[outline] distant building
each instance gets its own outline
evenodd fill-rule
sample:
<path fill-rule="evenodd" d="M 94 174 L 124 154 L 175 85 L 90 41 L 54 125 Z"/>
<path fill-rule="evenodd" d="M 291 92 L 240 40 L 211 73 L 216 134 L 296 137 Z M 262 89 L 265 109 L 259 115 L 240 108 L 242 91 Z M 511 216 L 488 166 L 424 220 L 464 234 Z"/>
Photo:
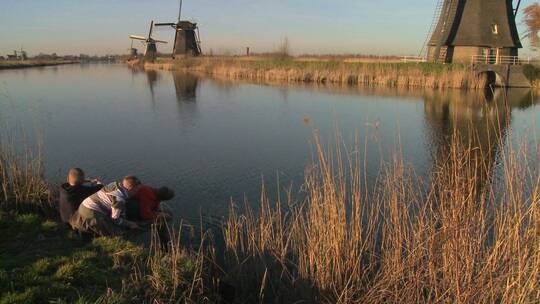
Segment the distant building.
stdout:
<path fill-rule="evenodd" d="M 18 59 L 18 56 L 16 51 L 15 50 L 13 54 L 8 54 L 7 56 L 7 60 L 14 61 Z"/>

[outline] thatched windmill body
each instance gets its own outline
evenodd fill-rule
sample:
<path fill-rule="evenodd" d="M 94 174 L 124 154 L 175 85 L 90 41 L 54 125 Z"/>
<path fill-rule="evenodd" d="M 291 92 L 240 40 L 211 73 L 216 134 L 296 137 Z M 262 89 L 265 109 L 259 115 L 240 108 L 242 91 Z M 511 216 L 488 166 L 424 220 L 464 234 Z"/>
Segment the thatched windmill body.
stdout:
<path fill-rule="evenodd" d="M 513 7 L 513 0 L 439 0 L 433 26 L 433 31 L 427 45 L 427 57 L 428 61 L 441 63 L 470 62 L 472 57 L 476 55 L 482 55 L 494 59 L 495 63 L 503 56 L 518 56 L 518 49 L 522 47 L 516 25 L 515 19 L 521 0 L 517 1 L 516 8 Z"/>
<path fill-rule="evenodd" d="M 154 25 L 154 21 L 151 21 L 148 37 L 139 36 L 135 35 L 130 35 L 129 38 L 133 40 L 138 40 L 144 43 L 145 45 L 145 49 L 144 56 L 145 60 L 151 60 L 151 61 L 155 60 L 155 59 L 157 55 L 157 44 L 160 43 L 166 44 L 168 42 L 160 40 L 159 40 L 152 38 L 152 34 Z M 132 52 L 133 50 L 133 46 L 132 48 Z"/>
<path fill-rule="evenodd" d="M 180 0 L 180 5 L 179 10 L 178 19 L 176 23 L 156 23 L 155 26 L 159 27 L 164 26 L 168 26 L 172 27 L 175 31 L 175 36 L 172 54 L 173 58 L 177 55 L 187 55 L 198 56 L 202 54 L 201 46 L 200 45 L 199 32 L 197 24 L 189 21 L 181 21 L 182 4 L 182 0 Z"/>

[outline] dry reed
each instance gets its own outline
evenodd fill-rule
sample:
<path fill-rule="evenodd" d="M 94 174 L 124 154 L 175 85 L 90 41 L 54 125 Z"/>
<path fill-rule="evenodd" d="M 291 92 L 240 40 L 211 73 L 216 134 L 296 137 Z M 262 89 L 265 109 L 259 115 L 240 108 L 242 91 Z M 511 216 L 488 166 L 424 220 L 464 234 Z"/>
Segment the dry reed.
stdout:
<path fill-rule="evenodd" d="M 437 65 L 426 63 L 355 63 L 340 61 L 313 62 L 288 59 L 280 60 L 269 58 L 262 60 L 245 60 L 233 57 L 204 57 L 202 58 L 184 58 L 176 61 L 162 60 L 155 63 L 146 63 L 144 67 L 159 69 L 195 71 L 231 79 L 243 79 L 255 81 L 277 81 L 289 83 L 299 83 L 342 84 L 369 87 L 395 87 L 418 88 L 450 88 L 471 89 L 486 88 L 486 75 L 477 75 L 465 66 L 459 65 Z"/>
<path fill-rule="evenodd" d="M 449 148 L 436 165 L 432 178 L 428 181 L 416 177 L 399 157 L 381 166 L 381 173 L 375 186 L 369 187 L 362 170 L 363 164 L 357 153 L 349 154 L 342 151 L 326 151 L 315 136 L 317 163 L 305 174 L 305 200 L 296 204 L 292 201 L 271 203 L 266 196 L 262 196 L 260 213 L 256 214 L 249 208 L 242 214 L 233 207 L 224 229 L 230 273 L 244 301 L 292 303 L 311 302 L 344 303 L 537 303 L 540 299 L 540 174 L 527 165 L 527 155 L 524 150 L 506 152 L 499 156 L 504 174 L 498 190 L 491 186 L 492 167 L 486 165 L 485 158 L 495 158 L 489 151 L 483 151 L 477 140 L 467 140 L 464 136 L 454 133 Z M 523 172 L 530 173 L 526 179 Z"/>
<path fill-rule="evenodd" d="M 42 154 L 39 148 L 35 151 L 29 148 L 25 148 L 17 149 L 11 138 L 5 135 L 0 135 L 0 207 L 5 210 L 14 211 L 46 211 L 51 209 L 51 192 L 43 176 L 43 169 Z"/>

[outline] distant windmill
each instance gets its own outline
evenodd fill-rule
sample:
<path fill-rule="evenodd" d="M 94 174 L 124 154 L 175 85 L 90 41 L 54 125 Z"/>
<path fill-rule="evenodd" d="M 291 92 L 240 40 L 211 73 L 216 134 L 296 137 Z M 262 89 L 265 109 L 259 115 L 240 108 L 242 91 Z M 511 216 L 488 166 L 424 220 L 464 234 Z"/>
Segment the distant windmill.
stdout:
<path fill-rule="evenodd" d="M 28 57 L 26 51 L 25 52 L 23 48 L 21 45 L 20 55 L 19 57 L 21 61 L 24 61 L 28 59 Z"/>
<path fill-rule="evenodd" d="M 197 24 L 189 21 L 181 21 L 182 3 L 184 1 L 180 0 L 179 12 L 178 19 L 176 23 L 156 23 L 155 26 L 169 26 L 175 29 L 175 39 L 173 49 L 173 58 L 177 55 L 187 55 L 198 56 L 202 53 L 200 45 L 199 33 Z"/>
<path fill-rule="evenodd" d="M 128 49 L 130 53 L 129 52 L 130 56 L 130 59 L 134 59 L 137 58 L 138 54 L 138 49 L 133 47 L 133 43 L 134 39 L 131 39 L 131 45 L 129 49 Z"/>
<path fill-rule="evenodd" d="M 168 43 L 165 41 L 159 40 L 152 38 L 152 33 L 154 25 L 154 21 L 151 21 L 150 28 L 148 35 L 146 38 L 141 36 L 131 35 L 129 37 L 130 39 L 144 41 L 142 42 L 146 45 L 145 46 L 144 58 L 148 60 L 155 60 L 155 59 L 157 55 L 157 43 Z"/>

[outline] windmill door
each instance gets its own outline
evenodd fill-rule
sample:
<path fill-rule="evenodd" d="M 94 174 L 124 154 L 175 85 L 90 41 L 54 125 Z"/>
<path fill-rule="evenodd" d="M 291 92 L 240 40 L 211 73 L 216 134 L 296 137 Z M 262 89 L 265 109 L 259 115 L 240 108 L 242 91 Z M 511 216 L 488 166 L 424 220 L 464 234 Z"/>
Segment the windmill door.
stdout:
<path fill-rule="evenodd" d="M 495 48 L 484 48 L 483 51 L 484 63 L 487 64 L 497 64 L 499 61 L 499 49 Z"/>

